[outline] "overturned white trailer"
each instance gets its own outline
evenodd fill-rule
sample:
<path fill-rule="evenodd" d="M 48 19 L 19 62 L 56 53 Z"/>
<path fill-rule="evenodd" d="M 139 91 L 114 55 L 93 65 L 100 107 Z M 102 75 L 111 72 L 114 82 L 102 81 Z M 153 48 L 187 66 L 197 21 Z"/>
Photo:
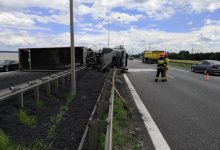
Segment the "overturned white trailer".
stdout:
<path fill-rule="evenodd" d="M 100 56 L 101 56 L 100 60 L 101 66 L 100 70 L 103 70 L 110 66 L 113 66 L 119 68 L 125 69 L 125 68 L 127 65 L 128 53 L 127 53 L 125 48 L 122 46 L 117 46 L 119 47 L 111 48 L 104 48 L 99 52 L 101 53 Z"/>

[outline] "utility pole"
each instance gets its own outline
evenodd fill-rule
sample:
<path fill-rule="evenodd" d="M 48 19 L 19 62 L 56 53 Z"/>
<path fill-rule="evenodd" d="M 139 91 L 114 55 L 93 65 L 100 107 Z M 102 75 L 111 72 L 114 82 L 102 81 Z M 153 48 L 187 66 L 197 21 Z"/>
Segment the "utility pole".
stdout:
<path fill-rule="evenodd" d="M 149 43 L 149 52 L 151 49 L 151 43 Z"/>
<path fill-rule="evenodd" d="M 110 39 L 110 23 L 108 23 L 108 47 L 109 49 Z"/>
<path fill-rule="evenodd" d="M 195 53 L 194 52 L 194 47 L 192 46 L 191 54 Z"/>
<path fill-rule="evenodd" d="M 110 22 L 114 20 L 121 18 L 119 17 L 112 19 L 105 19 L 101 17 L 98 17 L 98 18 L 103 20 L 107 22 L 108 22 L 108 49 L 110 45 Z"/>
<path fill-rule="evenodd" d="M 75 53 L 74 38 L 74 8 L 73 4 L 74 4 L 73 0 L 70 0 L 70 35 L 71 51 L 71 90 L 74 95 L 76 94 L 76 85 L 75 70 Z"/>

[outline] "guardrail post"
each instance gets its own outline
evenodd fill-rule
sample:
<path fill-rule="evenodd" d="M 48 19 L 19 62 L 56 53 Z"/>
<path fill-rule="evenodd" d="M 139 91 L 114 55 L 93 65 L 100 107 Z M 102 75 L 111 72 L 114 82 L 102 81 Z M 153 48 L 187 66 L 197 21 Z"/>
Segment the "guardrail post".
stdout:
<path fill-rule="evenodd" d="M 47 91 L 49 95 L 51 92 L 51 86 L 49 81 L 47 84 Z"/>
<path fill-rule="evenodd" d="M 20 107 L 23 108 L 24 107 L 23 96 L 23 92 L 20 92 L 18 95 L 18 99 L 20 103 Z"/>
<path fill-rule="evenodd" d="M 98 148 L 98 140 L 99 142 L 98 136 L 99 138 L 98 131 L 98 123 L 97 119 L 92 119 L 94 120 L 89 120 L 89 150 L 97 150 Z"/>
<path fill-rule="evenodd" d="M 34 90 L 34 96 L 35 100 L 38 100 L 39 98 L 39 86 L 36 86 Z"/>

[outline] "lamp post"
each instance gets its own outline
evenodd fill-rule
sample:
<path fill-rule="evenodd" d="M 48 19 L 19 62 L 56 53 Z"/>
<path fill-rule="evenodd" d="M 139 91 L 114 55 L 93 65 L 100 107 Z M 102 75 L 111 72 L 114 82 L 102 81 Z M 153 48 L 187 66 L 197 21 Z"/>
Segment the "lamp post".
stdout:
<path fill-rule="evenodd" d="M 75 53 L 74 38 L 74 15 L 73 4 L 73 0 L 70 0 L 70 35 L 71 51 L 71 90 L 74 95 L 76 94 L 76 86 L 75 71 Z"/>
<path fill-rule="evenodd" d="M 114 20 L 121 18 L 119 17 L 112 19 L 105 19 L 101 17 L 97 17 L 99 18 L 107 22 L 108 22 L 108 47 L 109 49 L 110 39 L 110 22 Z"/>

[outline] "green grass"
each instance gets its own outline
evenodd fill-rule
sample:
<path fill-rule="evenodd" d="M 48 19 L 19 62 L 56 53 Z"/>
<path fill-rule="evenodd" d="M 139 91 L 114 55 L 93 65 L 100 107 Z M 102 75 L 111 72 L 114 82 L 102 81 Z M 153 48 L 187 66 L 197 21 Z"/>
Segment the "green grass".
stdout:
<path fill-rule="evenodd" d="M 124 104 L 122 102 L 120 98 L 116 98 L 114 102 L 115 103 L 114 106 L 114 111 L 116 120 L 121 121 L 125 121 L 127 118 L 127 114 L 128 116 L 127 112 L 124 108 Z"/>
<path fill-rule="evenodd" d="M 10 146 L 10 142 L 9 138 L 4 132 L 1 128 L 0 130 L 0 150 L 8 150 Z"/>
<path fill-rule="evenodd" d="M 129 136 L 125 131 L 120 128 L 119 123 L 121 123 L 116 120 L 114 120 L 113 123 L 113 144 L 117 146 L 118 147 L 119 147 L 123 148 L 126 144 L 128 141 L 130 137 Z"/>
<path fill-rule="evenodd" d="M 73 92 L 72 94 L 71 92 L 70 94 L 66 96 L 66 103 L 68 107 L 72 102 L 74 97 L 74 96 Z"/>
<path fill-rule="evenodd" d="M 122 102 L 120 98 L 119 97 L 115 97 L 114 104 L 114 111 L 113 128 L 113 145 L 120 148 L 121 149 L 126 149 L 126 146 L 124 146 L 130 142 L 129 139 L 131 138 L 130 136 L 125 129 L 126 127 L 122 126 L 128 121 L 128 114 L 126 110 L 125 110 Z"/>
<path fill-rule="evenodd" d="M 18 117 L 21 122 L 32 127 L 35 127 L 37 122 L 36 118 L 33 116 L 29 115 L 22 109 L 21 108 L 17 114 Z"/>
<path fill-rule="evenodd" d="M 99 135 L 99 150 L 104 150 L 105 148 L 105 133 L 104 135 L 103 133 Z"/>
<path fill-rule="evenodd" d="M 45 109 L 45 105 L 43 101 L 38 99 L 36 102 L 36 104 L 37 108 L 41 109 Z"/>
<path fill-rule="evenodd" d="M 113 128 L 113 149 L 118 150 L 126 150 L 130 149 L 139 150 L 141 149 L 140 144 L 139 146 L 138 141 L 135 130 L 136 127 L 134 121 L 133 123 L 132 117 L 127 109 L 125 109 L 124 104 L 118 96 L 115 96 L 114 105 L 114 109 Z M 133 133 L 135 134 L 132 134 Z"/>
<path fill-rule="evenodd" d="M 54 137 L 56 128 L 57 128 L 57 124 L 61 122 L 63 119 L 63 115 L 64 117 L 65 113 L 70 109 L 68 108 L 71 103 L 72 103 L 74 96 L 74 95 L 75 94 L 71 93 L 67 95 L 66 98 L 66 102 L 65 106 L 61 106 L 57 114 L 54 115 L 49 118 L 49 121 L 50 123 L 46 125 L 46 126 L 48 133 L 48 138 L 50 138 Z"/>
<path fill-rule="evenodd" d="M 57 124 L 61 122 L 63 119 L 64 114 L 68 111 L 68 106 L 61 106 L 58 113 L 52 116 L 51 116 L 49 120 L 50 120 L 50 124 L 47 125 L 48 134 L 48 138 L 52 138 L 55 134 L 55 131 L 57 127 Z"/>
<path fill-rule="evenodd" d="M 43 143 L 43 141 L 42 140 L 37 138 L 37 140 L 36 138 L 30 147 L 31 147 L 31 150 L 46 150 L 47 148 Z"/>
<path fill-rule="evenodd" d="M 10 150 L 44 150 L 48 149 L 46 145 L 43 144 L 43 140 L 36 138 L 31 144 L 27 146 L 21 145 L 14 145 L 10 146 Z"/>

